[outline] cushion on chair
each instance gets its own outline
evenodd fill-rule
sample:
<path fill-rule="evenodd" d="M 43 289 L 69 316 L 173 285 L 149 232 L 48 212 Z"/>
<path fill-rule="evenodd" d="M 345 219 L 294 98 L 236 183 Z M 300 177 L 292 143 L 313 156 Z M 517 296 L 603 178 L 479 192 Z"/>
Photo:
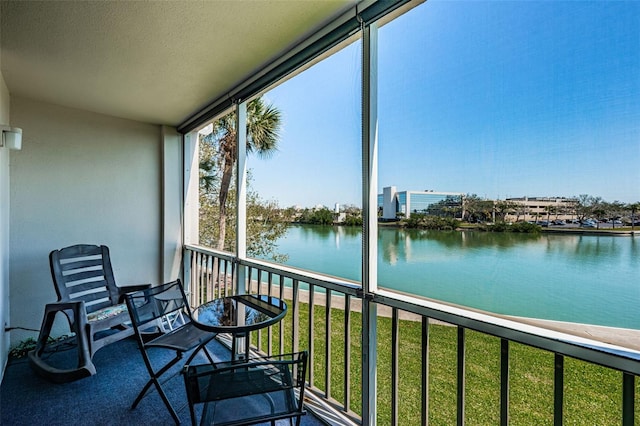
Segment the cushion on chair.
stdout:
<path fill-rule="evenodd" d="M 122 313 L 127 312 L 127 307 L 125 303 L 116 305 L 110 306 L 92 312 L 87 315 L 87 320 L 90 322 L 95 321 L 99 321 L 114 317 Z"/>

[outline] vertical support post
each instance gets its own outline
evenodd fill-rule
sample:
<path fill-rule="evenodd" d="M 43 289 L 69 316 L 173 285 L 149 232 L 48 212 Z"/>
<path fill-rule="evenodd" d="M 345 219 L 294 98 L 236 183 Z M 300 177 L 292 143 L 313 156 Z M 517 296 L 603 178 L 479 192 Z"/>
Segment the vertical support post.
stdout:
<path fill-rule="evenodd" d="M 392 349 L 391 358 L 391 390 L 392 394 L 391 403 L 391 425 L 398 425 L 399 416 L 399 412 L 398 408 L 399 404 L 399 353 L 400 349 L 399 344 L 399 316 L 398 309 L 394 307 L 392 311 L 392 326 L 391 351 Z"/>
<path fill-rule="evenodd" d="M 344 341 L 344 373 L 345 377 L 343 393 L 344 391 L 344 408 L 347 413 L 350 409 L 351 389 L 351 376 L 350 371 L 351 349 L 351 326 L 350 328 L 351 320 L 351 296 L 347 294 L 344 297 L 344 328 L 345 332 Z"/>
<path fill-rule="evenodd" d="M 554 363 L 554 425 L 558 426 L 562 426 L 563 422 L 563 406 L 564 384 L 564 357 L 560 354 L 555 354 Z"/>
<path fill-rule="evenodd" d="M 458 325 L 457 354 L 457 426 L 463 426 L 465 422 L 465 386 L 466 382 L 465 377 L 466 376 L 465 371 L 465 328 Z"/>
<path fill-rule="evenodd" d="M 237 190 L 236 205 L 237 210 L 236 229 L 236 257 L 240 260 L 246 259 L 246 197 L 247 199 L 246 177 L 247 131 L 247 107 L 246 102 L 242 102 L 236 105 L 237 153 L 236 186 Z M 236 294 L 243 294 L 247 292 L 245 283 L 246 277 L 246 270 L 238 265 L 236 288 Z"/>
<path fill-rule="evenodd" d="M 623 398 L 622 413 L 623 417 L 622 422 L 623 426 L 634 426 L 635 409 L 634 405 L 635 401 L 635 376 L 631 374 L 627 373 L 623 373 Z"/>
<path fill-rule="evenodd" d="M 285 334 L 285 322 L 281 321 L 279 324 L 280 329 L 279 342 L 279 353 L 284 355 L 285 351 L 285 344 L 284 340 Z M 284 294 L 285 280 L 283 275 L 279 275 L 279 298 L 284 301 Z"/>
<path fill-rule="evenodd" d="M 292 341 L 292 352 L 299 352 L 300 328 L 300 306 L 299 281 L 295 278 L 292 283 L 292 292 L 291 296 L 292 300 L 292 331 L 291 335 Z"/>
<path fill-rule="evenodd" d="M 198 132 L 194 131 L 183 136 L 183 244 L 197 244 L 199 233 L 198 195 L 199 191 L 199 145 Z M 187 293 L 192 293 L 197 290 L 193 289 L 192 277 L 189 265 L 192 265 L 192 260 L 189 252 L 185 250 L 183 253 L 183 284 Z"/>
<path fill-rule="evenodd" d="M 161 144 L 162 158 L 161 183 L 161 217 L 160 260 L 160 268 L 159 272 L 160 282 L 167 282 L 181 276 L 181 271 L 183 239 L 182 224 L 183 188 L 183 172 L 174 166 L 183 162 L 182 137 L 173 127 L 161 126 L 161 134 L 162 140 Z"/>
<path fill-rule="evenodd" d="M 326 288 L 325 295 L 325 395 L 327 399 L 330 399 L 332 394 L 331 384 L 332 370 L 332 326 L 331 317 L 332 303 L 331 305 L 332 297 L 331 290 Z"/>
<path fill-rule="evenodd" d="M 377 27 L 375 23 L 366 25 L 362 22 L 362 51 L 363 55 L 362 64 L 362 158 L 363 190 L 363 260 L 362 283 L 363 287 L 362 344 L 362 426 L 376 426 L 377 410 L 377 372 L 376 368 L 377 356 L 377 307 L 370 297 L 377 289 L 377 155 L 378 133 L 377 102 Z"/>
<path fill-rule="evenodd" d="M 236 150 L 237 155 L 236 172 L 236 188 L 237 192 L 236 199 L 236 258 L 240 261 L 246 258 L 246 197 L 247 193 L 246 186 L 246 164 L 247 128 L 247 111 L 245 102 L 241 102 L 236 105 L 236 133 L 237 137 Z M 235 283 L 235 294 L 246 294 L 248 283 L 246 282 L 247 276 L 246 268 L 238 262 Z M 238 338 L 235 346 L 237 351 L 241 353 L 247 353 L 246 349 L 250 344 L 250 332 L 246 336 Z M 238 322 L 243 321 L 245 317 L 242 306 L 238 313 Z M 237 356 L 240 354 L 233 354 Z"/>
<path fill-rule="evenodd" d="M 312 283 L 309 286 L 309 302 L 308 325 L 308 342 L 309 359 L 311 360 L 315 359 L 315 293 L 315 287 Z M 308 372 L 309 384 L 312 388 L 314 385 L 314 372 L 315 370 L 313 362 L 309 362 L 309 364 L 307 368 Z"/>
<path fill-rule="evenodd" d="M 422 353 L 421 378 L 422 396 L 421 419 L 421 425 L 425 426 L 428 425 L 429 419 L 429 321 L 428 317 L 424 316 L 422 318 L 422 337 L 421 341 Z"/>
<path fill-rule="evenodd" d="M 506 339 L 501 339 L 501 355 L 500 359 L 501 363 L 500 390 L 500 422 L 501 426 L 507 426 L 509 423 L 509 341 Z"/>

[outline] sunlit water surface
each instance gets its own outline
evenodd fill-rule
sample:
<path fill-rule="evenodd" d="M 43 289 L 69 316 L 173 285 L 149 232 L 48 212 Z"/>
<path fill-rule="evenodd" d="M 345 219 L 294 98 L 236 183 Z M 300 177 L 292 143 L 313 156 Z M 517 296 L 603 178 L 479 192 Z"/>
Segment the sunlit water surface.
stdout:
<path fill-rule="evenodd" d="M 640 329 L 640 238 L 625 236 L 539 235 L 503 233 L 424 231 L 381 228 L 378 237 L 378 277 L 380 286 L 501 314 L 620 327 Z M 359 281 L 361 277 L 361 233 L 359 229 L 339 227 L 293 226 L 279 242 L 279 252 L 289 256 L 288 265 Z"/>

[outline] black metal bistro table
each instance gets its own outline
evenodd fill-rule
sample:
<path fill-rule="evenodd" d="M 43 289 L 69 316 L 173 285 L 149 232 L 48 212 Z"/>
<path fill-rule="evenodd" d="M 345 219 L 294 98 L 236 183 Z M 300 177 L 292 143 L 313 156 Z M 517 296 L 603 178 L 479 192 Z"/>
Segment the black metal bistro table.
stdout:
<path fill-rule="evenodd" d="M 213 300 L 198 307 L 193 311 L 193 317 L 194 323 L 198 328 L 215 333 L 228 333 L 232 335 L 232 356 L 236 358 L 236 339 L 245 338 L 244 357 L 248 359 L 249 347 L 249 332 L 267 327 L 278 322 L 286 315 L 287 307 L 285 302 L 277 298 L 265 295 L 245 294 L 226 297 Z"/>

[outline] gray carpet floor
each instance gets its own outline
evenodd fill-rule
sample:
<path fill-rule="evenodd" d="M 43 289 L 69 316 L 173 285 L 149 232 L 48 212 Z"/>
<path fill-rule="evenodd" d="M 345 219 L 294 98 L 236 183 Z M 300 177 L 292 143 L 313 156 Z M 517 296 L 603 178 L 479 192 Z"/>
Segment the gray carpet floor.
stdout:
<path fill-rule="evenodd" d="M 59 384 L 52 383 L 39 376 L 31 369 L 27 358 L 10 359 L 0 389 L 0 425 L 173 425 L 173 420 L 156 391 L 148 394 L 134 410 L 130 406 L 148 379 L 148 374 L 134 339 L 128 338 L 100 349 L 93 358 L 98 374 L 71 383 Z M 190 424 L 190 419 L 183 379 L 179 372 L 184 362 L 180 361 L 171 372 L 176 375 L 163 386 L 183 424 Z M 52 361 L 63 363 L 73 362 L 76 358 L 76 347 L 70 346 L 52 355 Z M 218 359 L 229 359 L 230 354 L 226 347 L 214 340 L 208 347 Z M 165 350 L 156 350 L 150 354 L 154 362 L 167 362 L 174 354 Z M 302 426 L 317 426 L 323 424 L 310 413 L 302 417 Z M 280 420 L 277 425 L 290 423 Z M 234 408 L 242 411 L 242 406 Z"/>

